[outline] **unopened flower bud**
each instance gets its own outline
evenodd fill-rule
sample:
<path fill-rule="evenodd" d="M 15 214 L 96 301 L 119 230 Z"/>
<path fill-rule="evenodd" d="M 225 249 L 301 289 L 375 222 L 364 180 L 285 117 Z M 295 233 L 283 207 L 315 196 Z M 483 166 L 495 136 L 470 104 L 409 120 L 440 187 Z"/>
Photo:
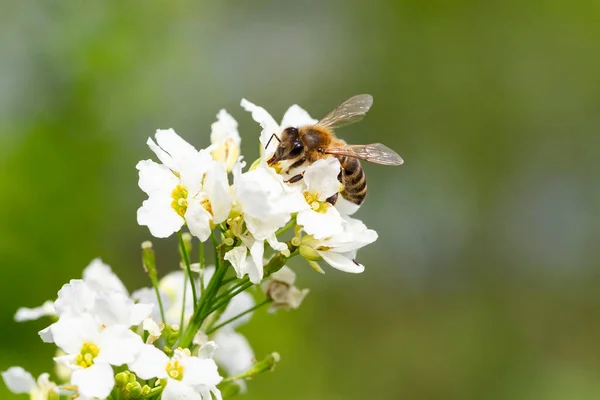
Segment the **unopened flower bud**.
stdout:
<path fill-rule="evenodd" d="M 318 261 L 322 259 L 321 257 L 315 249 L 311 247 L 304 244 L 299 245 L 299 252 L 302 257 L 310 261 Z"/>
<path fill-rule="evenodd" d="M 127 371 L 123 371 L 125 372 L 121 372 L 115 375 L 115 381 L 118 386 L 122 386 L 126 385 L 129 381 L 129 376 Z"/>
<path fill-rule="evenodd" d="M 185 250 L 188 255 L 191 254 L 192 250 L 192 235 L 188 232 L 186 232 L 181 235 L 185 249 Z M 179 248 L 181 259 L 184 260 L 184 256 L 182 252 L 181 245 Z"/>
<path fill-rule="evenodd" d="M 141 244 L 142 252 L 142 258 L 144 270 L 149 274 L 151 278 L 157 276 L 156 266 L 155 259 L 155 254 L 150 241 L 146 241 Z"/>
<path fill-rule="evenodd" d="M 125 391 L 127 391 L 128 392 L 130 397 L 135 398 L 139 397 L 141 396 L 143 391 L 142 388 L 141 384 L 139 382 L 135 381 L 135 382 L 128 383 L 125 387 Z"/>

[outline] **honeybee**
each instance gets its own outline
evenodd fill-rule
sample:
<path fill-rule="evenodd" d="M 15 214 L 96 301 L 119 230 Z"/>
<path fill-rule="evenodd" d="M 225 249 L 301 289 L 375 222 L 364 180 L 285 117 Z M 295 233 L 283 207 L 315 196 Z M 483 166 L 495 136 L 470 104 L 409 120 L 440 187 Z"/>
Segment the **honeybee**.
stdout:
<path fill-rule="evenodd" d="M 373 103 L 372 95 L 364 94 L 351 97 L 334 109 L 314 125 L 286 128 L 282 133 L 280 138 L 273 134 L 269 141 L 274 138 L 279 139 L 279 144 L 273 156 L 267 161 L 268 165 L 279 165 L 285 163 L 287 167 L 284 172 L 288 174 L 292 171 L 306 165 L 307 166 L 319 159 L 334 156 L 340 161 L 341 169 L 338 179 L 343 185 L 341 193 L 343 198 L 354 205 L 355 209 L 362 204 L 366 196 L 367 188 L 365 174 L 358 159 L 379 164 L 397 166 L 403 164 L 403 160 L 397 153 L 380 143 L 361 145 L 350 145 L 335 136 L 333 129 L 355 123 L 363 119 Z M 285 182 L 292 183 L 300 181 L 304 173 L 298 173 Z M 338 193 L 326 200 L 334 206 L 338 199 Z"/>

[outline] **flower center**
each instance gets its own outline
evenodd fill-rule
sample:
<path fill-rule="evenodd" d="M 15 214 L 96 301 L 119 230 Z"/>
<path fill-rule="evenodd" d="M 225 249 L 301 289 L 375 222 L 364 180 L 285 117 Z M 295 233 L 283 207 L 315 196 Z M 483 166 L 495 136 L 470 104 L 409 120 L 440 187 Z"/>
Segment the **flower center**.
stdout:
<path fill-rule="evenodd" d="M 306 201 L 310 206 L 312 210 L 321 213 L 326 213 L 330 205 L 328 202 L 324 201 L 322 202 L 318 200 L 318 193 L 305 192 L 304 195 Z"/>
<path fill-rule="evenodd" d="M 205 210 L 209 212 L 212 216 L 213 214 L 213 212 L 212 207 L 210 202 L 207 197 L 206 199 L 202 200 L 201 203 L 201 204 Z"/>
<path fill-rule="evenodd" d="M 174 360 L 176 361 L 170 362 L 168 363 L 166 367 L 166 371 L 169 377 L 176 380 L 180 380 L 184 377 L 183 376 L 184 367 L 180 364 L 178 360 Z"/>
<path fill-rule="evenodd" d="M 99 348 L 94 344 L 85 342 L 82 346 L 80 353 L 76 357 L 75 363 L 83 368 L 90 367 L 94 362 L 95 357 L 99 354 Z"/>
<path fill-rule="evenodd" d="M 173 200 L 171 204 L 172 208 L 181 216 L 184 216 L 187 209 L 187 203 L 188 191 L 182 185 L 178 185 L 172 192 L 172 196 Z"/>

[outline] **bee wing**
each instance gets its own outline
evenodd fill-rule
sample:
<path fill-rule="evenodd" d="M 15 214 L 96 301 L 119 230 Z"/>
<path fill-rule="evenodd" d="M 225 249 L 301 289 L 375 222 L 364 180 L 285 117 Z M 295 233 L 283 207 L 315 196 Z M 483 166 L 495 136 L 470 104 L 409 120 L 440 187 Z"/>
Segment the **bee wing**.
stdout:
<path fill-rule="evenodd" d="M 384 145 L 380 143 L 373 143 L 375 144 L 359 145 L 343 145 L 326 148 L 324 152 L 328 154 L 346 156 L 355 158 L 378 164 L 395 166 L 402 165 L 404 161 L 397 153 Z"/>
<path fill-rule="evenodd" d="M 357 95 L 350 98 L 330 112 L 316 124 L 328 128 L 335 128 L 348 125 L 359 121 L 364 118 L 373 103 L 373 97 L 368 94 L 364 94 L 360 95 Z"/>

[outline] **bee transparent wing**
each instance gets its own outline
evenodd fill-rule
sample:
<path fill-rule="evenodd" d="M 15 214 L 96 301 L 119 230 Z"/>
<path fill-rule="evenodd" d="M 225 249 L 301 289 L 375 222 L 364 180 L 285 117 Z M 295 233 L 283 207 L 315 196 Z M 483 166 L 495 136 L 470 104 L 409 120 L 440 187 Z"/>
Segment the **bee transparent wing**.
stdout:
<path fill-rule="evenodd" d="M 373 143 L 375 144 L 359 145 L 346 145 L 330 147 L 325 149 L 325 153 L 335 155 L 346 156 L 355 158 L 378 164 L 395 166 L 402 165 L 404 161 L 397 153 L 384 145 L 380 143 Z"/>
<path fill-rule="evenodd" d="M 318 125 L 329 128 L 335 128 L 352 124 L 363 119 L 373 103 L 373 96 L 366 94 L 357 95 L 350 98 L 330 112 L 318 122 Z"/>

